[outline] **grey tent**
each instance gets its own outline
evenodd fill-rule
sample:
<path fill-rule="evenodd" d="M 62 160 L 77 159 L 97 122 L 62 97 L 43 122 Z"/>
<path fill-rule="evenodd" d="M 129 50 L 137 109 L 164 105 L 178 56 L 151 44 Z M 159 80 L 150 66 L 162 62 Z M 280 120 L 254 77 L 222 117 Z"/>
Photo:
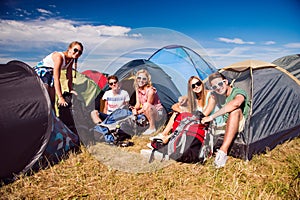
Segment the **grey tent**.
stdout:
<path fill-rule="evenodd" d="M 24 63 L 19 61 L 12 61 L 8 63 L 0 65 L 0 91 L 1 95 L 0 102 L 0 164 L 0 180 L 10 180 L 14 179 L 16 175 L 27 172 L 35 166 L 40 167 L 36 164 L 44 158 L 50 161 L 57 158 L 78 144 L 78 136 L 73 133 L 54 115 L 48 94 L 42 82 L 31 67 Z"/>
<path fill-rule="evenodd" d="M 295 55 L 290 55 L 279 58 L 273 61 L 272 63 L 285 69 L 291 73 L 293 75 L 300 80 L 300 54 L 293 54 Z"/>
<path fill-rule="evenodd" d="M 273 64 L 261 61 L 247 60 L 242 62 L 236 63 L 226 67 L 220 70 L 221 73 L 230 80 L 234 82 L 234 87 L 239 87 L 245 90 L 249 96 L 251 101 L 251 107 L 249 115 L 246 122 L 244 131 L 238 134 L 231 148 L 230 155 L 241 158 L 246 160 L 250 160 L 254 154 L 258 154 L 264 152 L 268 149 L 273 149 L 275 146 L 300 135 L 300 81 L 285 70 Z M 216 147 L 222 143 L 222 137 L 219 137 Z"/>

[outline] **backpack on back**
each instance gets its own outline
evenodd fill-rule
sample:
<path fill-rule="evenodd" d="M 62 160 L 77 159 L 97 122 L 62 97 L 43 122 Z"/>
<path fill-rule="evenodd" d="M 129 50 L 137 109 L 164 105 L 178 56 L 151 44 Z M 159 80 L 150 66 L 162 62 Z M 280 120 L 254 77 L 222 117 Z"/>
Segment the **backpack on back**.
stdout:
<path fill-rule="evenodd" d="M 154 152 L 158 151 L 162 153 L 164 158 L 167 154 L 168 157 L 177 161 L 187 163 L 191 163 L 204 162 L 205 158 L 203 157 L 206 155 L 201 154 L 201 150 L 202 150 L 205 137 L 209 127 L 205 124 L 201 124 L 201 120 L 204 114 L 198 112 L 194 114 L 188 113 L 181 113 L 176 117 L 174 122 L 172 136 L 167 144 L 163 144 L 161 140 L 157 139 L 152 141 L 151 144 L 153 148 L 152 154 L 149 161 L 152 162 Z"/>

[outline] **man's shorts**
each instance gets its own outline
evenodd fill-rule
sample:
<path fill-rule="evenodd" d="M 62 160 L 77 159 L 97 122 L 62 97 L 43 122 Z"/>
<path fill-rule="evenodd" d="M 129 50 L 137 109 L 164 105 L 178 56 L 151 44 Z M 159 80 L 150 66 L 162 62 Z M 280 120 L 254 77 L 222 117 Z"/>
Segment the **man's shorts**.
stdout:
<path fill-rule="evenodd" d="M 242 132 L 244 128 L 245 122 L 245 117 L 243 116 L 241 120 L 239 122 L 239 127 L 238 132 Z"/>

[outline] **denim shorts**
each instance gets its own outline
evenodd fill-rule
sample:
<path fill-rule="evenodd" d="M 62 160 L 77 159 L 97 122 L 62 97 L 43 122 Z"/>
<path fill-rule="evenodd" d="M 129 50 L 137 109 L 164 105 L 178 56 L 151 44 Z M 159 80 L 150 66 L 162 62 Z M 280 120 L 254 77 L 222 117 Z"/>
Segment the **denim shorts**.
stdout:
<path fill-rule="evenodd" d="M 54 68 L 42 67 L 35 67 L 34 69 L 37 74 L 41 79 L 43 83 L 47 84 L 48 86 L 52 87 L 54 86 L 53 69 Z"/>

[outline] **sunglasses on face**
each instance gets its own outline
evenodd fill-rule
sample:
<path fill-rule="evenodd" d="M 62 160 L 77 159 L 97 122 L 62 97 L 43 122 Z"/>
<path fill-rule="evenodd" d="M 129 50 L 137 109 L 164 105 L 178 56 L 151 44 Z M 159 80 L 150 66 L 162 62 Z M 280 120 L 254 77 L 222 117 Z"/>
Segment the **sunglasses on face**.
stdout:
<path fill-rule="evenodd" d="M 137 77 L 137 80 L 140 80 L 147 81 L 147 78 L 145 77 L 139 77 L 141 76 Z"/>
<path fill-rule="evenodd" d="M 75 53 L 79 52 L 78 53 L 80 56 L 82 54 L 82 50 L 80 50 L 76 48 L 74 48 L 73 51 Z"/>
<path fill-rule="evenodd" d="M 118 81 L 112 81 L 114 82 L 109 82 L 110 87 L 111 86 L 118 83 L 116 82 Z"/>
<path fill-rule="evenodd" d="M 219 88 L 219 87 L 223 87 L 225 80 L 223 80 L 219 82 L 211 87 L 214 91 L 215 90 Z"/>
<path fill-rule="evenodd" d="M 199 86 L 197 87 L 201 86 L 202 83 L 199 81 L 194 84 L 191 84 L 192 89 L 195 89 L 196 86 Z"/>

